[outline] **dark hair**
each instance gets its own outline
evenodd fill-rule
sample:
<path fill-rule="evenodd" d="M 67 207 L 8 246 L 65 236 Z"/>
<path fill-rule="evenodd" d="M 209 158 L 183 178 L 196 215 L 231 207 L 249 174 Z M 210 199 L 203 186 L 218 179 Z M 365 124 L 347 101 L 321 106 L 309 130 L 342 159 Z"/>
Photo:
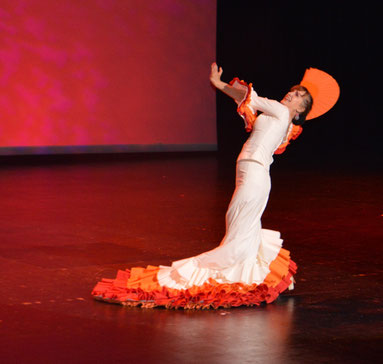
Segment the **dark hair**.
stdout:
<path fill-rule="evenodd" d="M 304 99 L 303 100 L 303 104 L 305 108 L 305 110 L 299 114 L 299 118 L 297 121 L 294 117 L 293 119 L 293 124 L 298 125 L 302 125 L 305 123 L 306 117 L 311 110 L 312 109 L 313 101 L 312 95 L 310 93 L 307 88 L 301 85 L 297 85 L 292 87 L 290 91 L 294 91 L 296 90 L 301 91 L 305 91 Z"/>

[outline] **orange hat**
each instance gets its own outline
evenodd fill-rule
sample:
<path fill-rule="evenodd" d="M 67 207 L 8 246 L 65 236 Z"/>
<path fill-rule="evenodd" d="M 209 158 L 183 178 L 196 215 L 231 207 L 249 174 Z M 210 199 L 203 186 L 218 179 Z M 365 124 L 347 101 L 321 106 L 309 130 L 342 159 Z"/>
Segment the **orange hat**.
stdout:
<path fill-rule="evenodd" d="M 334 106 L 338 99 L 340 94 L 340 88 L 336 80 L 331 76 L 325 72 L 315 68 L 310 68 L 306 70 L 306 71 L 300 85 L 306 87 L 312 96 L 314 101 L 313 106 L 311 110 L 306 117 L 306 120 L 309 120 L 318 117 L 322 115 L 328 111 Z"/>

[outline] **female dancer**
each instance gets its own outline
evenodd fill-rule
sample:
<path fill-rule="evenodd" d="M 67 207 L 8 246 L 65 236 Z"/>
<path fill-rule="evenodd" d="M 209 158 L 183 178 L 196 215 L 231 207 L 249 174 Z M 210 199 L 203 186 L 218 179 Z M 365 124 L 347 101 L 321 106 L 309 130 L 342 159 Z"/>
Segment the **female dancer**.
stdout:
<path fill-rule="evenodd" d="M 238 112 L 244 118 L 246 129 L 251 132 L 237 160 L 236 187 L 226 215 L 226 233 L 220 245 L 214 249 L 197 256 L 173 262 L 171 266 L 149 266 L 145 268 L 136 267 L 125 271 L 119 271 L 116 279 L 104 279 L 96 285 L 92 293 L 96 299 L 130 306 L 180 308 L 213 308 L 245 305 L 249 306 L 273 302 L 280 293 L 288 288 L 292 289 L 297 266 L 290 258 L 289 251 L 282 248 L 282 241 L 278 232 L 261 228 L 261 217 L 267 203 L 270 189 L 269 167 L 273 160 L 272 154 L 283 152 L 291 138 L 295 138 L 302 129 L 293 123 L 302 124 L 313 106 L 313 99 L 308 89 L 301 85 L 295 86 L 286 95 L 281 102 L 259 97 L 250 85 L 235 78 L 229 85 L 221 80 L 223 70 L 213 63 L 211 67 L 210 81 L 218 89 L 234 99 L 238 105 Z M 257 111 L 262 111 L 261 115 L 256 117 Z"/>

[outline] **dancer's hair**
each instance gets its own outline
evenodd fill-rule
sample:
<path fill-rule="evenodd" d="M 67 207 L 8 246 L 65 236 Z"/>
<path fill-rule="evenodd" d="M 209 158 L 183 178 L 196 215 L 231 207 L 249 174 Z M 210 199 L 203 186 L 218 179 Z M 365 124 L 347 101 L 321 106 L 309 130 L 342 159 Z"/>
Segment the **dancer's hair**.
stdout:
<path fill-rule="evenodd" d="M 313 98 L 307 88 L 301 85 L 296 85 L 292 87 L 290 91 L 294 91 L 296 90 L 301 91 L 305 91 L 303 102 L 305 109 L 303 112 L 299 113 L 299 118 L 297 121 L 294 117 L 293 119 L 293 124 L 298 125 L 302 125 L 305 123 L 306 117 L 311 110 L 312 108 L 313 102 Z"/>

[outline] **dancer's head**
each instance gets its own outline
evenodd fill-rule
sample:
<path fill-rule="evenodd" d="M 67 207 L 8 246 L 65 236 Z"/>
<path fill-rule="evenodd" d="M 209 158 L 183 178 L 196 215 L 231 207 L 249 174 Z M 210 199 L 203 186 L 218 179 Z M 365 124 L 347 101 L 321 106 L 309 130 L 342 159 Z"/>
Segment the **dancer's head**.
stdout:
<path fill-rule="evenodd" d="M 283 99 L 281 102 L 283 104 L 289 108 L 290 112 L 293 116 L 293 123 L 296 125 L 302 125 L 305 121 L 307 115 L 310 111 L 312 107 L 313 103 L 313 99 L 310 93 L 305 86 L 297 85 L 293 86 Z"/>

